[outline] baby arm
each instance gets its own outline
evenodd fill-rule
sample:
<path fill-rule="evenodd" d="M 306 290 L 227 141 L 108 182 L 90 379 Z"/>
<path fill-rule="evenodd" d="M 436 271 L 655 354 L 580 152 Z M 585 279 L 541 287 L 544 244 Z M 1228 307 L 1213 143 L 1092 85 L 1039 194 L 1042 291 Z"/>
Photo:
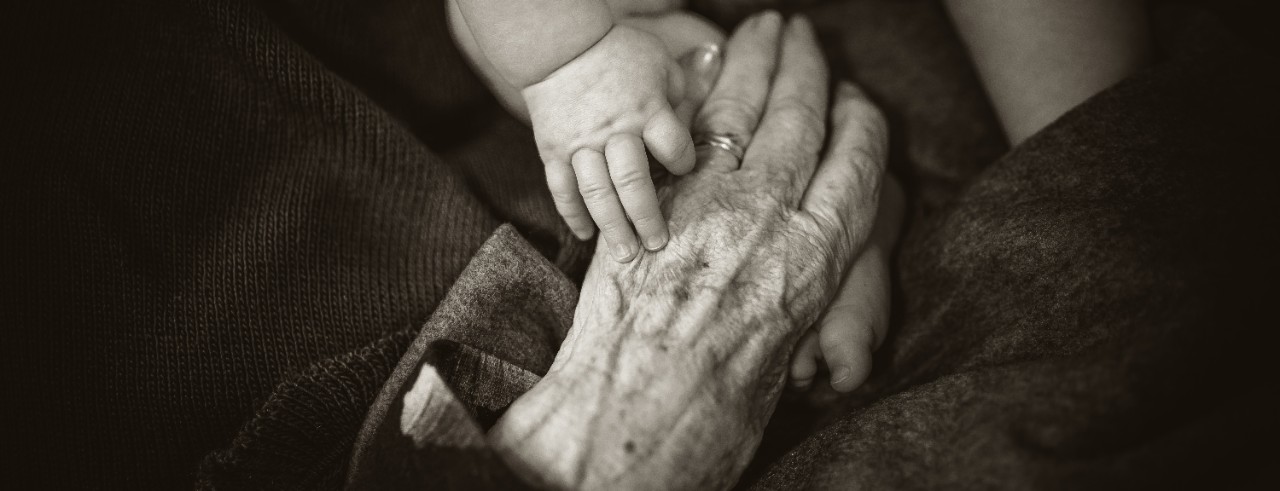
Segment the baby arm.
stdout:
<path fill-rule="evenodd" d="M 946 5 L 962 38 L 966 43 L 1011 144 L 1019 143 L 1086 99 L 1135 72 L 1148 61 L 1150 46 L 1144 1 L 1138 0 L 1032 0 L 1013 2 L 994 0 L 947 0 Z"/>
<path fill-rule="evenodd" d="M 483 55 L 507 82 L 518 88 L 524 88 L 541 81 L 549 75 L 586 51 L 602 39 L 613 28 L 614 20 L 609 7 L 603 0 L 456 0 L 455 2 Z"/>
<path fill-rule="evenodd" d="M 1019 143 L 1089 97 L 1133 73 L 1147 61 L 1149 46 L 1144 6 L 1140 0 L 1028 0 L 1013 2 L 998 0 L 946 0 L 947 8 L 968 48 L 1007 135 L 1013 145 Z M 897 233 L 895 228 L 875 233 L 865 252 L 855 264 L 838 296 L 814 329 L 801 338 L 792 360 L 791 375 L 794 386 L 808 387 L 822 362 L 831 369 L 831 386 L 842 393 L 855 389 L 866 379 L 871 368 L 871 353 L 883 339 L 889 310 L 888 255 Z M 900 196 L 895 203 L 893 185 L 887 178 L 884 206 L 901 208 Z M 876 223 L 895 223 L 898 218 L 891 216 Z"/>

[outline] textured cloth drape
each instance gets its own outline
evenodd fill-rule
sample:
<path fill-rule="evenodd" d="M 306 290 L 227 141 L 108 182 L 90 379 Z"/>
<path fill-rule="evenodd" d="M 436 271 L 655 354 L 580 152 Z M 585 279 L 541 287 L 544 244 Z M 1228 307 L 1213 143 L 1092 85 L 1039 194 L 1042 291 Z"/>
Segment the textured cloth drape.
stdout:
<path fill-rule="evenodd" d="M 452 365 L 438 371 L 480 429 L 502 410 L 494 397 L 475 405 L 476 380 L 513 380 L 504 398 L 536 378 L 557 340 L 592 245 L 575 242 L 553 212 L 529 130 L 502 113 L 448 41 L 439 2 L 405 0 L 125 2 L 15 2 L 0 7 L 0 216 L 6 229 L 0 259 L 0 317 L 4 323 L 5 426 L 17 479 L 34 479 L 45 487 L 168 488 L 207 485 L 280 489 L 343 486 L 361 429 L 413 353 Z M 859 0 L 810 6 L 836 72 L 862 82 L 891 118 L 893 170 L 907 183 L 913 209 L 897 262 L 896 324 L 867 386 L 851 397 L 787 395 L 743 484 L 766 487 L 1035 488 L 1255 483 L 1276 451 L 1255 451 L 1252 443 L 1277 441 L 1275 386 L 1267 367 L 1275 322 L 1268 319 L 1276 270 L 1275 185 L 1275 57 L 1212 18 L 1177 4 L 1156 6 L 1162 51 L 1159 65 L 1096 97 L 1008 154 L 964 54 L 936 3 Z M 461 466 L 408 453 L 435 487 L 510 484 L 481 451 Z M 455 316 L 477 292 L 498 296 L 520 329 L 495 329 L 483 316 Z M 434 332 L 434 351 L 414 342 Z M 468 263 L 489 273 L 467 277 Z"/>

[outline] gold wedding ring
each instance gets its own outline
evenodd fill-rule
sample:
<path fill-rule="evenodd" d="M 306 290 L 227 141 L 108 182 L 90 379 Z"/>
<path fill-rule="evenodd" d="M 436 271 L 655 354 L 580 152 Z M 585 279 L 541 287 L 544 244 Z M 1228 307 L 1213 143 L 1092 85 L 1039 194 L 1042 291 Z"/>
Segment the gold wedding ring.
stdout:
<path fill-rule="evenodd" d="M 701 133 L 694 135 L 694 147 L 714 147 L 729 152 L 741 164 L 745 154 L 745 150 L 743 146 L 736 141 L 731 135 L 714 133 Z"/>

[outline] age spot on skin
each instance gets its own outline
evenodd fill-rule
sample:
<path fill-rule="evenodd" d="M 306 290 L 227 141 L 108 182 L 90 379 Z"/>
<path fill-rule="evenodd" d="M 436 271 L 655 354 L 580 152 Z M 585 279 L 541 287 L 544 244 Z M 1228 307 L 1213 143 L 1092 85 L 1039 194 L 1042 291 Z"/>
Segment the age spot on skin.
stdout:
<path fill-rule="evenodd" d="M 633 441 L 627 441 L 624 445 L 624 450 L 628 453 L 634 453 L 636 449 L 636 447 Z"/>
<path fill-rule="evenodd" d="M 689 292 L 687 287 L 683 286 L 679 286 L 673 292 L 676 299 L 679 305 L 686 303 L 689 299 Z"/>

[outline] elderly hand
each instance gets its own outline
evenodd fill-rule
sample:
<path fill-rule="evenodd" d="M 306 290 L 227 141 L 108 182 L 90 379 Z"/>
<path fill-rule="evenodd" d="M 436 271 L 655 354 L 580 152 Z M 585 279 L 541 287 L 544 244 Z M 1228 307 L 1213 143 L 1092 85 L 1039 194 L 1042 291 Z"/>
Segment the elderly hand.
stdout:
<path fill-rule="evenodd" d="M 827 72 L 809 22 L 797 17 L 784 26 L 779 15 L 769 12 L 746 21 L 728 42 L 723 72 L 697 119 L 699 130 L 751 136 L 742 160 L 716 147 L 702 147 L 695 170 L 663 190 L 661 200 L 670 219 L 671 239 L 665 251 L 643 253 L 632 263 L 615 263 L 600 249 L 586 277 L 573 325 L 550 371 L 542 381 L 513 405 L 488 435 L 491 443 L 514 470 L 535 485 L 553 488 L 686 489 L 725 488 L 733 484 L 753 454 L 786 378 L 789 355 L 803 331 L 813 325 L 835 294 L 854 257 L 862 250 L 876 217 L 887 142 L 883 118 L 855 87 L 842 83 L 830 113 L 831 136 L 827 141 Z"/>

